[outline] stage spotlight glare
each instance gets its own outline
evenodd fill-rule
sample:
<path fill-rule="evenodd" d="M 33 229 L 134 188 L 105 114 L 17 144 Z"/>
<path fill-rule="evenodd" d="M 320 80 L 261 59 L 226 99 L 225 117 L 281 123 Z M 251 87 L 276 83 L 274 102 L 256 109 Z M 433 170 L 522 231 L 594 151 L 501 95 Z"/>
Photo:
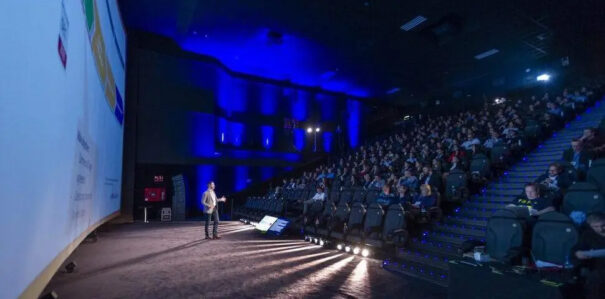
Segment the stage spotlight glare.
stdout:
<path fill-rule="evenodd" d="M 318 126 L 315 130 L 316 132 L 320 132 L 320 128 Z"/>
<path fill-rule="evenodd" d="M 549 81 L 550 77 L 550 75 L 548 74 L 543 74 L 536 77 L 537 81 L 541 81 L 546 82 L 544 81 Z"/>
<path fill-rule="evenodd" d="M 361 255 L 364 257 L 370 256 L 368 255 L 370 254 L 369 250 L 364 248 L 361 252 Z"/>
<path fill-rule="evenodd" d="M 353 250 L 353 253 L 356 255 L 360 253 L 361 249 L 359 247 L 355 247 Z"/>
<path fill-rule="evenodd" d="M 315 244 L 319 244 L 319 239 L 315 238 L 314 241 Z"/>
<path fill-rule="evenodd" d="M 312 133 L 313 131 L 314 130 L 310 127 L 307 128 L 307 133 Z"/>
<path fill-rule="evenodd" d="M 345 252 L 347 252 L 347 253 L 351 251 L 351 247 L 350 246 L 346 246 L 345 248 Z"/>
<path fill-rule="evenodd" d="M 342 244 L 338 244 L 336 247 L 338 251 L 339 249 L 339 251 L 343 249 L 343 245 Z"/>
<path fill-rule="evenodd" d="M 323 239 L 322 241 L 320 238 L 320 243 L 319 244 L 320 246 L 324 246 L 325 243 Z"/>

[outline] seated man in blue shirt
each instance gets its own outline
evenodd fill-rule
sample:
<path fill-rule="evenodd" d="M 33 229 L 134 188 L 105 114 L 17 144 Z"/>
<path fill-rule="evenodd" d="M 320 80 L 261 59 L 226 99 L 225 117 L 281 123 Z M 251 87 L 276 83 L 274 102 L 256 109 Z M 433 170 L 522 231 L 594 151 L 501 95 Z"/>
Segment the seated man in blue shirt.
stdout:
<path fill-rule="evenodd" d="M 415 190 L 418 186 L 419 182 L 417 177 L 412 175 L 412 173 L 409 169 L 404 171 L 404 176 L 399 179 L 399 183 L 397 183 L 401 186 L 405 186 L 409 189 L 411 190 Z"/>
<path fill-rule="evenodd" d="M 382 190 L 381 192 L 376 199 L 376 202 L 381 205 L 386 206 L 387 206 L 393 203 L 396 199 L 395 195 L 393 195 L 390 191 L 390 185 L 386 184 L 382 186 Z"/>

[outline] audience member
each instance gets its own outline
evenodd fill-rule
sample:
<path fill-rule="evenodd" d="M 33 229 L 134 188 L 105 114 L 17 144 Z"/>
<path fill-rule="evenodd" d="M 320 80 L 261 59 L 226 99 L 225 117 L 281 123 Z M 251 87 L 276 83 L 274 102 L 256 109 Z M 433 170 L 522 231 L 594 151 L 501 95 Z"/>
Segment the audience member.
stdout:
<path fill-rule="evenodd" d="M 544 198 L 540 197 L 540 188 L 538 184 L 534 183 L 529 183 L 525 185 L 525 198 L 518 198 L 509 206 L 527 207 L 531 216 L 538 216 L 548 212 L 555 211 L 555 209 L 552 200 L 549 198 Z"/>
<path fill-rule="evenodd" d="M 588 269 L 588 274 L 586 275 L 585 286 L 586 298 L 592 299 L 605 298 L 605 255 L 601 254 L 597 256 L 592 254 L 594 250 L 605 250 L 605 214 L 601 212 L 591 214 L 587 217 L 586 222 L 589 227 L 581 234 L 579 242 L 574 248 L 574 255 L 580 266 Z"/>
<path fill-rule="evenodd" d="M 573 167 L 579 171 L 584 172 L 586 171 L 589 165 L 590 158 L 588 154 L 584 149 L 584 146 L 580 139 L 576 138 L 571 141 L 571 147 L 563 153 L 562 160 L 566 161 L 571 163 Z"/>
<path fill-rule="evenodd" d="M 308 206 L 312 204 L 317 201 L 324 201 L 326 196 L 326 195 L 323 188 L 321 187 L 317 187 L 315 195 L 311 198 L 307 200 L 303 201 L 304 206 L 303 207 L 303 214 L 307 214 Z"/>

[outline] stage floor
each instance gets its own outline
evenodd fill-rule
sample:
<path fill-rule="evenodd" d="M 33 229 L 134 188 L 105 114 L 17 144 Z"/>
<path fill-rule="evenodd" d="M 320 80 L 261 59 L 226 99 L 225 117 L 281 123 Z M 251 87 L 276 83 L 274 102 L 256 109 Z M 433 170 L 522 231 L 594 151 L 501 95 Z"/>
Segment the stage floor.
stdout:
<path fill-rule="evenodd" d="M 256 232 L 251 226 L 236 222 L 222 222 L 219 229 L 222 240 L 203 240 L 203 226 L 198 222 L 179 223 L 141 223 L 106 226 L 99 233 L 96 243 L 84 242 L 74 252 L 68 260 L 75 260 L 78 266 L 75 272 L 69 274 L 60 269 L 44 291 L 55 290 L 61 298 L 306 298 L 310 297 L 325 298 L 446 298 L 445 290 L 426 283 L 394 274 L 380 268 L 380 260 L 359 257 L 309 244 L 299 239 L 270 239 Z"/>

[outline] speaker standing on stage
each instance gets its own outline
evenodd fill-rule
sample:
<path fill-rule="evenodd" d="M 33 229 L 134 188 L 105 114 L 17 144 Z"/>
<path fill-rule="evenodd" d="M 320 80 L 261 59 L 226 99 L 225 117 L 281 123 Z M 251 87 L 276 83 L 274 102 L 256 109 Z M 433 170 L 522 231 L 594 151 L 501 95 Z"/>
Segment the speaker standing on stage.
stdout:
<path fill-rule="evenodd" d="M 212 216 L 214 217 L 213 228 L 213 239 L 221 239 L 218 235 L 218 227 L 219 219 L 218 208 L 217 204 L 219 201 L 224 202 L 227 200 L 224 196 L 217 199 L 215 192 L 214 193 L 215 185 L 211 180 L 208 184 L 208 188 L 203 194 L 202 198 L 202 202 L 205 208 L 204 211 L 206 215 L 205 228 L 205 239 L 210 239 L 208 228 L 209 228 L 209 223 Z"/>

